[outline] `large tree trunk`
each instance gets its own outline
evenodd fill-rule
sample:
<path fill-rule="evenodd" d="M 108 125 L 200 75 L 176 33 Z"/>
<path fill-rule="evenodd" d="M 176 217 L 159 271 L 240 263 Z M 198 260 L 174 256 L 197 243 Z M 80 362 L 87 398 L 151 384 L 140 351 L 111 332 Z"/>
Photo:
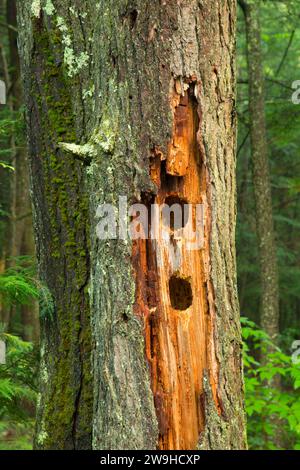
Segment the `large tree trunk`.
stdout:
<path fill-rule="evenodd" d="M 32 185 L 38 255 L 41 275 L 54 301 L 43 313 L 42 386 L 36 443 L 39 448 L 79 448 L 91 446 L 91 416 L 94 449 L 196 449 L 245 449 L 245 432 L 241 362 L 241 343 L 236 283 L 235 244 L 235 65 L 235 1 L 144 1 L 108 0 L 99 2 L 19 1 L 20 47 L 27 101 Z M 96 212 L 102 203 L 118 204 L 120 195 L 128 198 L 128 204 L 139 202 L 148 206 L 165 201 L 203 203 L 205 210 L 204 246 L 189 252 L 185 243 L 174 240 L 177 263 L 176 267 L 164 241 L 98 239 Z M 91 370 L 89 360 L 91 343 L 93 347 Z M 93 393 L 90 387 L 90 371 L 93 377 Z M 121 214 L 121 226 L 128 217 Z"/>
<path fill-rule="evenodd" d="M 246 24 L 247 50 L 249 81 L 249 101 L 251 148 L 253 168 L 253 181 L 256 209 L 257 235 L 259 248 L 260 268 L 261 303 L 261 326 L 268 333 L 272 340 L 276 342 L 279 332 L 279 294 L 278 269 L 274 228 L 268 150 L 265 114 L 265 106 L 264 83 L 259 15 L 260 0 L 250 2 L 242 0 L 240 3 L 244 11 Z"/>

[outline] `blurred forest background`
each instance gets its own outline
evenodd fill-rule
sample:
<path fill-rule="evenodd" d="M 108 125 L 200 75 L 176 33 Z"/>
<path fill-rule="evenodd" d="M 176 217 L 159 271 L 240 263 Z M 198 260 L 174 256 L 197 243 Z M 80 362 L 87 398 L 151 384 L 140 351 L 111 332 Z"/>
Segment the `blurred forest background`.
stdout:
<path fill-rule="evenodd" d="M 238 211 L 237 244 L 238 282 L 244 342 L 244 354 L 249 447 L 253 449 L 300 449 L 300 366 L 297 362 L 295 341 L 300 339 L 300 236 L 300 104 L 293 103 L 292 96 L 300 98 L 292 84 L 300 78 L 300 33 L 299 0 L 276 1 L 269 0 L 261 3 L 259 11 L 255 3 L 239 1 L 237 45 L 238 91 L 237 110 L 239 126 L 237 155 Z M 7 85 L 7 104 L 0 107 L 0 339 L 7 343 L 7 363 L 0 366 L 0 449 L 31 449 L 34 429 L 35 404 L 37 397 L 38 344 L 39 340 L 38 303 L 45 301 L 46 291 L 39 282 L 36 270 L 26 157 L 26 144 L 24 114 L 17 45 L 16 0 L 0 0 L 0 77 Z"/>

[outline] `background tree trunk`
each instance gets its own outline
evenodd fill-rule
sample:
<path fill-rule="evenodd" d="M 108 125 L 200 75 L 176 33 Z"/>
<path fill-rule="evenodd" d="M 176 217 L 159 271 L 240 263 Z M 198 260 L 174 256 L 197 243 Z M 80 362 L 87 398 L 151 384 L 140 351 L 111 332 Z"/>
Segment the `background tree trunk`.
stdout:
<path fill-rule="evenodd" d="M 37 246 L 41 277 L 48 287 L 53 301 L 43 312 L 42 385 L 36 444 L 39 448 L 85 448 L 91 445 L 91 400 L 89 351 L 93 343 L 93 449 L 190 449 L 245 449 L 240 326 L 236 286 L 235 239 L 236 202 L 235 197 L 235 1 L 144 1 L 108 0 L 104 2 L 54 1 L 19 1 L 20 46 L 27 102 L 31 173 Z M 204 204 L 206 220 L 203 249 L 189 253 L 177 244 L 180 262 L 176 269 L 171 262 L 159 263 L 160 255 L 168 255 L 163 245 L 142 240 L 132 243 L 127 240 L 98 240 L 96 232 L 98 206 L 104 203 L 118 204 L 120 196 L 127 196 L 128 203 L 139 202 L 148 205 L 170 199 Z M 180 305 L 174 300 L 184 287 L 189 294 L 179 294 Z"/>
<path fill-rule="evenodd" d="M 252 2 L 242 1 L 240 3 L 244 11 L 246 24 L 248 70 L 249 76 L 249 96 L 250 130 L 253 172 L 253 180 L 256 208 L 256 215 L 257 233 L 260 257 L 261 311 L 260 315 L 262 328 L 268 333 L 272 340 L 276 342 L 279 332 L 279 292 L 278 269 L 273 217 L 271 187 L 265 114 L 264 79 L 262 60 L 261 37 L 259 18 L 259 10 L 260 0 Z"/>
<path fill-rule="evenodd" d="M 251 3 L 243 0 L 241 4 L 245 17 L 246 26 L 247 54 L 249 81 L 249 104 L 251 148 L 253 171 L 253 181 L 255 201 L 257 236 L 258 240 L 260 265 L 261 305 L 260 319 L 261 327 L 276 345 L 280 331 L 279 302 L 279 286 L 277 252 L 275 239 L 273 215 L 271 185 L 265 111 L 265 88 L 262 55 L 260 20 L 260 0 L 256 0 Z M 274 440 L 278 448 L 282 448 L 283 443 L 281 434 L 282 422 L 277 417 L 272 417 L 272 421 L 276 425 L 277 431 Z M 281 378 L 278 374 L 271 382 L 271 386 L 281 389 Z M 261 350 L 261 361 L 266 364 L 265 350 Z"/>
<path fill-rule="evenodd" d="M 11 159 L 9 163 L 16 170 L 3 172 L 3 186 L 8 194 L 8 216 L 4 225 L 6 233 L 2 255 L 3 260 L 2 265 L 2 271 L 16 263 L 15 258 L 22 256 L 34 256 L 35 251 L 33 233 L 29 187 L 28 167 L 25 137 L 16 136 L 17 130 L 12 130 L 10 139 Z M 9 0 L 2 5 L 3 12 L 7 22 L 6 31 L 7 50 L 3 43 L 2 54 L 6 69 L 5 77 L 8 93 L 8 104 L 11 115 L 11 119 L 15 119 L 23 104 L 20 70 L 20 65 L 17 42 L 17 21 L 16 0 Z M 38 341 L 39 335 L 38 306 L 33 302 L 31 306 L 20 306 L 23 340 Z M 2 321 L 8 325 L 13 324 L 16 307 L 6 307 L 1 313 Z"/>

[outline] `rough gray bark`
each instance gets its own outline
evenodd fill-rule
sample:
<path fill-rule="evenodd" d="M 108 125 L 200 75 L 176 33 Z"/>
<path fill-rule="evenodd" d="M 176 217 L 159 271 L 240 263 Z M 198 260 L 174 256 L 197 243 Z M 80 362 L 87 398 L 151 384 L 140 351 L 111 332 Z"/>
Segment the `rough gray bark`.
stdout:
<path fill-rule="evenodd" d="M 27 101 L 32 185 L 37 243 L 41 275 L 53 297 L 53 312 L 45 313 L 43 323 L 43 385 L 38 419 L 37 446 L 41 448 L 89 447 L 89 425 L 88 380 L 76 382 L 88 369 L 88 345 L 93 343 L 93 449 L 155 449 L 163 432 L 151 386 L 151 369 L 145 355 L 145 338 L 146 318 L 136 313 L 140 307 L 135 299 L 140 280 L 134 274 L 131 243 L 120 240 L 100 241 L 96 235 L 96 211 L 101 202 L 117 204 L 119 196 L 127 196 L 129 203 L 155 197 L 157 190 L 149 174 L 150 159 L 156 149 L 166 154 L 173 130 L 172 94 L 186 86 L 194 91 L 199 122 L 198 141 L 206 182 L 203 197 L 207 202 L 210 228 L 208 278 L 205 282 L 208 310 L 213 322 L 213 345 L 217 375 L 217 408 L 211 385 L 211 371 L 199 371 L 203 376 L 203 394 L 199 398 L 205 421 L 197 446 L 207 449 L 245 449 L 245 431 L 239 314 L 236 288 L 235 233 L 236 204 L 235 199 L 235 2 L 230 0 L 148 1 L 109 0 L 97 2 L 61 1 L 29 2 L 19 1 L 20 48 Z M 87 339 L 89 315 L 93 341 Z M 86 340 L 83 347 L 78 345 L 83 333 Z M 84 421 L 86 434 L 80 426 Z"/>

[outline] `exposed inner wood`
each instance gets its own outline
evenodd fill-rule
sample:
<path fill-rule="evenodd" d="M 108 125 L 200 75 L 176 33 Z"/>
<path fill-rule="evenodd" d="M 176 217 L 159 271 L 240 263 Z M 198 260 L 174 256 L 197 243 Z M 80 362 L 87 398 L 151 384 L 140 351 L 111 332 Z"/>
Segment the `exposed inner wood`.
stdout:
<path fill-rule="evenodd" d="M 203 246 L 195 250 L 190 250 L 187 241 L 176 225 L 171 213 L 169 234 L 167 241 L 159 236 L 157 240 L 138 240 L 134 243 L 133 256 L 137 285 L 135 309 L 136 314 L 144 318 L 145 326 L 146 356 L 151 368 L 152 387 L 159 424 L 160 433 L 158 447 L 162 449 L 195 449 L 205 425 L 203 379 L 205 369 L 208 374 L 217 409 L 219 409 L 217 394 L 217 375 L 218 367 L 214 352 L 212 294 L 209 285 L 209 210 L 204 210 L 206 218 Z M 144 201 L 150 209 L 151 204 L 177 204 L 182 207 L 186 204 L 192 204 L 193 229 L 196 227 L 196 205 L 201 203 L 206 207 L 206 195 L 207 189 L 206 172 L 202 160 L 197 139 L 199 120 L 192 84 L 183 97 L 174 91 L 174 125 L 173 136 L 166 158 L 156 148 L 151 160 L 151 176 L 158 189 L 156 196 L 145 196 Z M 159 219 L 159 234 L 165 223 L 162 214 Z M 181 223 L 186 226 L 186 220 L 184 215 Z"/>

